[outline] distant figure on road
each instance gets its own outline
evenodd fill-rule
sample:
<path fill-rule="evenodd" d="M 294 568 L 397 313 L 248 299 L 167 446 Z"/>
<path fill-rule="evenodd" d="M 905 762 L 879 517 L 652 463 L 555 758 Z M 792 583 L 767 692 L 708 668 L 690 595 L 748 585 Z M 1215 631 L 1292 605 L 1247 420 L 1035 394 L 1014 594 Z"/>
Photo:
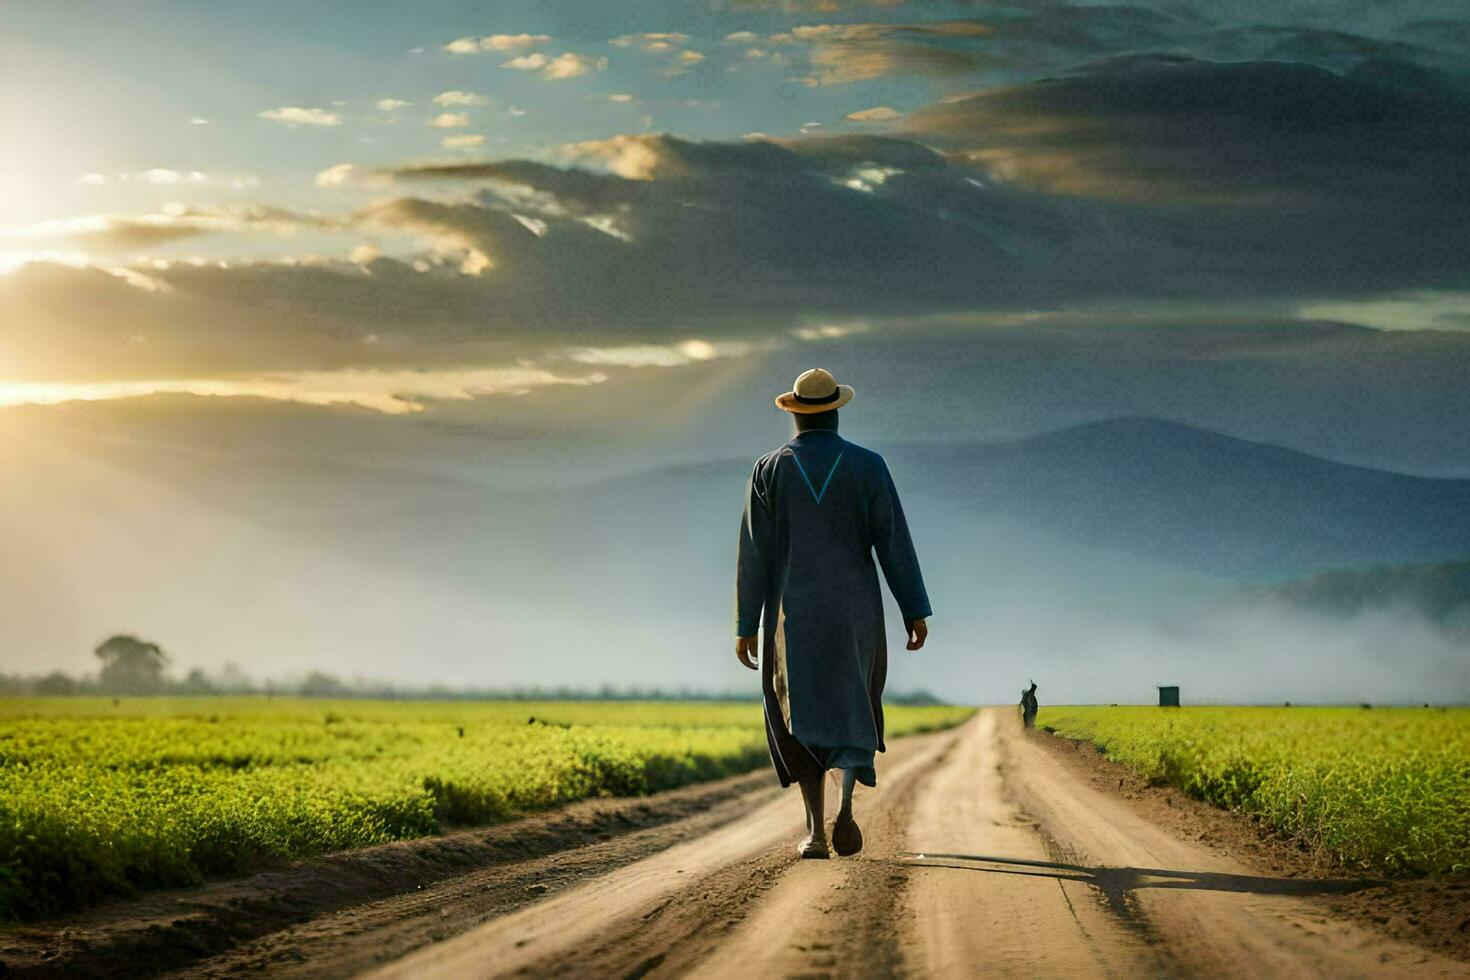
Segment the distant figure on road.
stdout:
<path fill-rule="evenodd" d="M 1024 728 L 1033 728 L 1038 709 L 1038 702 L 1036 696 L 1037 685 L 1033 680 L 1029 689 L 1023 689 L 1020 704 L 1023 723 Z"/>
<path fill-rule="evenodd" d="M 765 720 L 771 759 L 782 787 L 798 782 L 806 809 L 808 835 L 797 848 L 803 858 L 828 858 L 823 781 L 827 769 L 843 769 L 841 806 L 833 826 L 831 842 L 840 856 L 859 852 L 863 836 L 851 813 L 854 782 L 875 786 L 874 753 L 884 750 L 882 695 L 888 665 L 883 610 L 874 553 L 904 618 L 910 651 L 924 646 L 930 605 L 895 486 L 882 456 L 842 439 L 837 433 L 838 411 L 855 393 L 821 368 L 798 376 L 792 391 L 776 397 L 776 405 L 793 415 L 796 433 L 790 442 L 758 460 L 749 479 L 738 547 L 736 653 L 743 666 L 761 671 Z M 757 631 L 763 627 L 763 640 L 757 665 Z"/>

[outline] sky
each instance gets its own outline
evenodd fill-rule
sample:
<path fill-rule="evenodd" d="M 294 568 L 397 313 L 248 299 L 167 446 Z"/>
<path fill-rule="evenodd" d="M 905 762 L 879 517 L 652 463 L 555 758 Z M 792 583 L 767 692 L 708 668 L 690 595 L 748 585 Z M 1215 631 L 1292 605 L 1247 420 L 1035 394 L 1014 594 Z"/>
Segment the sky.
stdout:
<path fill-rule="evenodd" d="M 301 475 L 346 466 L 362 480 L 466 480 L 485 488 L 564 487 L 656 468 L 752 456 L 785 438 L 771 400 L 800 368 L 823 363 L 869 395 L 852 431 L 875 441 L 1009 439 L 1120 414 L 1158 416 L 1347 462 L 1440 477 L 1470 476 L 1470 18 L 1458 0 L 1091 3 L 798 0 L 194 3 L 9 0 L 0 18 L 0 454 L 76 475 L 95 465 L 142 473 L 160 451 L 187 463 L 142 477 L 161 494 L 185 492 L 184 469 L 271 459 Z M 85 663 L 84 640 L 119 610 L 58 630 L 16 591 L 9 651 L 0 619 L 0 664 Z M 81 553 L 59 534 L 37 542 L 62 568 Z M 322 640 L 315 655 L 325 666 L 351 666 L 344 642 Z M 148 579 L 166 594 L 187 566 L 159 564 Z M 211 499 L 194 501 L 221 521 L 257 520 Z M 301 476 L 293 521 L 317 512 Z M 169 613 L 135 625 L 167 633 Z"/>
<path fill-rule="evenodd" d="M 594 382 L 614 368 L 736 355 L 791 333 L 834 340 L 850 320 L 1186 303 L 1191 310 L 1351 322 L 1388 330 L 1466 330 L 1467 31 L 1454 3 L 1423 0 L 1367 11 L 1354 4 L 991 5 L 816 2 L 178 5 L 8 3 L 0 17 L 0 116 L 10 137 L 0 175 L 0 312 L 0 402 L 51 400 L 77 392 L 18 385 L 132 383 L 109 391 L 236 390 L 397 408 L 393 394 L 432 396 Z M 428 368 L 431 376 L 411 385 L 395 372 Z"/>

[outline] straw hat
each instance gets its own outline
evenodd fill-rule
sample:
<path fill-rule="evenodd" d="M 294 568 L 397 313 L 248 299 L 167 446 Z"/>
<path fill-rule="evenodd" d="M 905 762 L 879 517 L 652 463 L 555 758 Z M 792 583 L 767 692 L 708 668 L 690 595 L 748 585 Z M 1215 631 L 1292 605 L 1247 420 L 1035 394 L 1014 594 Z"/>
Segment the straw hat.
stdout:
<path fill-rule="evenodd" d="M 852 387 L 838 384 L 832 374 L 824 369 L 816 368 L 804 372 L 796 379 L 792 390 L 775 397 L 775 404 L 784 411 L 802 414 L 820 413 L 837 409 L 849 402 L 856 393 Z"/>

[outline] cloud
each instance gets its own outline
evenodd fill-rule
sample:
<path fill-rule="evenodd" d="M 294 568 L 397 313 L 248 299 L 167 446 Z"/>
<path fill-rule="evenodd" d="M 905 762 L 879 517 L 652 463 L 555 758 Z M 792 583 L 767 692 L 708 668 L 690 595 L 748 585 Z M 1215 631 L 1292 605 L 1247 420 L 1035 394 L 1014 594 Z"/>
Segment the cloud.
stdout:
<path fill-rule="evenodd" d="M 896 37 L 969 38 L 984 37 L 993 33 L 994 28 L 989 24 L 970 20 L 954 20 L 926 23 L 862 23 L 803 25 L 793 27 L 788 35 L 772 35 L 772 40 L 782 39 L 813 43 L 836 42 L 879 41 Z"/>
<path fill-rule="evenodd" d="M 1306 65 L 1273 62 L 1217 63 L 1178 57 L 1133 57 L 1105 61 L 1065 76 L 1000 88 L 930 106 L 911 114 L 900 131 L 980 164 L 999 180 L 1054 193 L 1143 202 L 1228 202 L 1276 206 L 1330 200 L 1340 206 L 1361 211 L 1390 200 L 1464 201 L 1468 176 L 1458 162 L 1470 153 L 1470 95 L 1454 83 L 1387 65 L 1338 73 Z"/>
<path fill-rule="evenodd" d="M 367 370 L 344 368 L 321 371 L 277 371 L 262 377 L 156 379 L 112 382 L 13 384 L 0 391 L 0 408 L 23 404 L 52 404 L 75 401 L 100 401 L 156 395 L 184 395 L 262 399 L 318 406 L 353 406 L 394 416 L 423 412 L 428 403 L 465 400 L 502 394 L 521 395 L 548 385 L 593 385 L 606 380 L 606 374 L 595 372 L 581 376 L 558 374 L 543 368 L 509 365 L 469 369 L 414 370 Z M 363 343 L 375 343 L 374 334 L 365 335 Z"/>
<path fill-rule="evenodd" d="M 138 215 L 101 215 L 64 219 L 51 219 L 32 226 L 22 233 L 24 237 L 82 248 L 94 252 L 134 251 L 204 234 L 196 223 L 161 214 Z"/>
<path fill-rule="evenodd" d="M 743 10 L 773 10 L 788 13 L 834 13 L 858 7 L 893 8 L 904 6 L 907 0 L 731 0 L 731 8 Z"/>
<path fill-rule="evenodd" d="M 534 53 L 509 60 L 502 63 L 502 67 L 516 70 L 531 71 L 538 71 L 541 78 L 549 80 L 561 80 L 580 76 L 593 71 L 604 71 L 609 61 L 604 57 L 595 57 L 566 52 L 552 59 L 540 53 Z"/>
<path fill-rule="evenodd" d="M 536 70 L 544 67 L 551 60 L 545 55 L 538 52 L 511 59 L 502 63 L 501 67 L 516 70 Z"/>
<path fill-rule="evenodd" d="M 1105 60 L 1071 73 L 941 101 L 902 116 L 890 138 L 818 136 L 814 126 L 798 139 L 700 142 L 649 133 L 569 144 L 552 157 L 571 166 L 547 171 L 524 161 L 498 161 L 479 169 L 421 167 L 343 174 L 360 181 L 487 184 L 475 205 L 531 215 L 550 224 L 537 249 L 549 255 L 566 221 L 576 223 L 586 269 L 601 255 L 615 269 L 628 250 L 671 241 L 692 255 L 708 246 L 683 239 L 707 233 L 736 251 L 755 303 L 788 279 L 786 244 L 810 237 L 798 227 L 772 243 L 754 230 L 787 229 L 789 215 L 805 212 L 818 225 L 863 227 L 862 240 L 883 243 L 890 265 L 873 282 L 897 276 L 914 295 L 890 287 L 879 297 L 855 272 L 871 259 L 824 242 L 803 245 L 822 274 L 802 287 L 815 303 L 883 302 L 920 307 L 1123 297 L 1225 297 L 1245 291 L 1262 296 L 1321 298 L 1353 292 L 1466 288 L 1467 272 L 1458 257 L 1470 251 L 1470 176 L 1459 162 L 1470 153 L 1470 99 L 1453 81 L 1406 65 L 1381 64 L 1338 72 L 1275 62 L 1221 64 L 1174 57 Z M 765 254 L 776 268 L 769 283 L 753 277 Z M 719 214 L 724 227 L 706 229 L 699 219 Z M 772 203 L 793 199 L 800 205 L 771 212 Z M 888 248 L 889 241 L 917 241 L 913 249 Z M 645 255 L 651 275 L 662 255 Z M 668 278 L 688 274 L 673 260 Z"/>
<path fill-rule="evenodd" d="M 353 163 L 341 163 L 332 166 L 318 173 L 313 182 L 320 187 L 334 187 L 354 183 L 361 177 L 366 177 L 367 173 Z"/>
<path fill-rule="evenodd" d="M 548 43 L 554 39 L 550 35 L 521 33 L 516 35 L 500 34 L 481 38 L 481 46 L 487 50 L 511 50 L 538 44 Z"/>
<path fill-rule="evenodd" d="M 627 180 L 640 181 L 680 177 L 708 176 L 728 167 L 737 171 L 759 170 L 768 164 L 776 177 L 788 163 L 783 152 L 773 144 L 760 142 L 737 146 L 723 143 L 700 143 L 662 136 L 619 135 L 606 139 L 569 144 L 561 149 L 564 156 L 575 161 L 601 163 L 612 173 Z"/>
<path fill-rule="evenodd" d="M 468 126 L 470 122 L 468 114 L 446 112 L 435 116 L 428 120 L 424 125 L 435 128 L 460 128 Z"/>
<path fill-rule="evenodd" d="M 726 34 L 723 40 L 730 43 L 743 44 L 751 43 L 757 41 L 758 35 L 750 31 L 737 31 Z"/>
<path fill-rule="evenodd" d="M 489 104 L 490 100 L 487 96 L 459 90 L 449 90 L 436 95 L 432 101 L 440 106 L 483 106 Z"/>
<path fill-rule="evenodd" d="M 460 135 L 442 138 L 441 146 L 447 149 L 462 149 L 483 146 L 486 138 L 482 135 Z"/>
<path fill-rule="evenodd" d="M 638 101 L 637 97 L 628 93 L 595 93 L 589 94 L 585 97 L 587 101 L 592 101 L 605 102 L 617 104 L 636 104 Z"/>
<path fill-rule="evenodd" d="M 869 23 L 802 25 L 769 37 L 771 43 L 807 46 L 810 73 L 801 80 L 812 86 L 854 83 L 893 74 L 946 76 L 970 73 L 983 63 L 983 57 L 973 47 L 973 42 L 992 33 L 992 26 L 976 21 L 960 20 L 928 23 L 895 24 Z"/>
<path fill-rule="evenodd" d="M 454 257 L 462 274 L 475 277 L 501 266 L 512 267 L 522 259 L 517 250 L 539 237 L 522 222 L 507 212 L 481 208 L 471 204 L 449 204 L 417 198 L 401 198 L 377 203 L 357 213 L 357 223 L 368 227 L 417 233 L 432 243 L 440 255 Z"/>
<path fill-rule="evenodd" d="M 26 265 L 0 279 L 0 332 L 11 380 L 109 380 L 206 377 L 253 371 L 333 369 L 346 366 L 495 364 L 505 361 L 505 344 L 491 341 L 493 332 L 522 329 L 487 308 L 489 282 L 462 275 L 459 260 L 428 256 L 411 264 L 382 256 L 364 266 L 344 260 L 152 264 L 142 269 L 69 268 L 49 263 Z M 148 337 L 146 346 L 125 345 L 135 335 Z M 365 347 L 361 338 L 375 333 L 381 342 Z"/>
<path fill-rule="evenodd" d="M 153 168 L 137 175 L 143 182 L 155 184 L 179 184 L 190 177 L 183 172 L 163 168 Z M 202 181 L 204 175 L 196 171 L 199 180 Z"/>
<path fill-rule="evenodd" d="M 408 197 L 380 205 L 365 218 L 377 224 L 421 234 L 443 252 L 456 254 L 505 291 L 502 310 L 528 301 L 544 309 L 553 294 L 564 316 L 601 317 L 611 309 L 645 309 L 645 315 L 704 315 L 732 305 L 761 308 L 808 303 L 908 304 L 908 297 L 976 296 L 996 287 L 1015 263 L 977 223 L 940 218 L 939 211 L 897 191 L 905 174 L 940 174 L 950 169 L 940 157 L 912 144 L 855 137 L 785 147 L 772 142 L 698 143 L 665 136 L 623 136 L 564 147 L 564 159 L 605 169 L 606 175 L 521 161 L 419 166 L 392 171 L 388 177 L 398 183 L 470 182 L 483 188 L 473 202 L 441 203 Z M 870 193 L 856 196 L 844 181 L 876 166 L 882 173 Z M 949 194 L 976 197 L 958 171 L 948 177 Z M 515 215 L 530 216 L 545 224 L 545 233 L 534 235 Z"/>
<path fill-rule="evenodd" d="M 611 39 L 608 43 L 613 46 L 622 47 L 636 46 L 646 51 L 668 51 L 691 40 L 688 35 L 677 32 L 645 32 L 625 35 Z"/>
<path fill-rule="evenodd" d="M 290 106 L 264 111 L 257 115 L 262 118 L 291 125 L 334 126 L 341 125 L 342 121 L 339 114 L 318 108 L 307 108 L 295 106 Z"/>
<path fill-rule="evenodd" d="M 243 173 L 209 173 L 195 170 L 185 171 L 166 168 L 151 168 L 143 171 L 106 174 L 94 172 L 85 174 L 78 178 L 78 183 L 94 187 L 117 183 L 138 182 L 165 186 L 176 185 L 194 188 L 226 188 L 234 190 L 250 190 L 259 186 L 261 180 L 255 175 Z"/>
<path fill-rule="evenodd" d="M 668 344 L 645 344 L 575 348 L 563 355 L 569 360 L 586 365 L 625 367 L 681 367 L 722 358 L 741 357 L 754 353 L 779 347 L 779 340 L 756 343 L 748 341 L 711 341 L 699 338 L 691 338 Z"/>
<path fill-rule="evenodd" d="M 386 112 L 391 112 L 413 105 L 411 102 L 395 98 L 384 98 L 378 100 L 374 103 L 375 107 L 380 110 Z"/>
<path fill-rule="evenodd" d="M 616 37 L 609 40 L 610 45 L 623 48 L 635 47 L 641 51 L 650 54 L 667 56 L 671 59 L 660 73 L 666 77 L 675 77 L 685 74 L 695 65 L 705 60 L 705 55 L 701 52 L 682 48 L 690 39 L 689 35 L 678 32 L 643 32 Z"/>
<path fill-rule="evenodd" d="M 872 324 L 864 319 L 844 322 L 829 322 L 803 325 L 792 330 L 792 335 L 804 341 L 813 342 L 838 339 L 866 332 L 872 328 Z"/>
<path fill-rule="evenodd" d="M 199 116 L 194 116 L 189 118 L 188 123 L 189 125 L 196 126 L 209 125 L 211 121 L 206 118 Z"/>
<path fill-rule="evenodd" d="M 549 35 L 523 33 L 519 34 L 500 34 L 478 37 L 463 37 L 450 42 L 444 46 L 446 51 L 459 54 L 475 53 L 485 51 L 493 51 L 502 52 L 522 49 L 551 42 L 553 38 Z"/>
<path fill-rule="evenodd" d="M 501 290 L 504 267 L 477 277 L 462 276 L 452 256 L 421 273 L 386 255 L 362 263 L 177 265 L 149 273 L 167 289 L 148 293 L 98 269 L 32 265 L 0 279 L 0 333 L 11 381 L 254 379 L 279 372 L 423 368 L 432 373 L 520 363 L 574 376 L 577 363 L 601 370 L 631 386 L 668 386 L 605 420 L 618 426 L 645 423 L 673 398 L 696 396 L 727 435 L 764 431 L 760 403 L 747 395 L 752 372 L 783 382 L 811 364 L 811 343 L 832 343 L 817 360 L 854 375 L 869 404 L 884 407 L 864 421 L 872 439 L 975 438 L 980 423 L 986 435 L 1014 435 L 1116 414 L 1158 414 L 1256 439 L 1306 445 L 1335 458 L 1437 472 L 1465 466 L 1470 393 L 1461 381 L 1470 367 L 1470 333 L 1382 333 L 1337 325 L 1243 316 L 1224 307 L 1164 306 L 1145 319 L 1122 307 L 1071 307 L 1066 313 L 968 313 L 930 317 L 792 312 L 793 306 L 746 306 L 742 315 L 720 318 L 695 306 L 657 319 L 563 320 L 554 296 L 538 307 Z M 702 362 L 677 349 L 697 337 L 695 352 L 774 349 L 777 359 L 732 363 L 722 381 L 697 372 L 658 378 L 662 371 L 624 368 L 635 363 L 691 368 Z M 544 402 L 525 406 L 528 430 L 540 430 Z M 642 297 L 633 307 L 642 317 L 652 306 Z M 914 372 L 929 372 L 926 385 L 913 385 Z M 187 401 L 191 414 L 209 406 Z"/>
<path fill-rule="evenodd" d="M 23 240 L 74 247 L 96 253 L 133 252 L 203 235 L 253 233 L 292 234 L 304 228 L 329 228 L 334 226 L 332 219 L 265 206 L 238 206 L 224 207 L 172 204 L 157 212 L 127 215 L 117 214 L 92 215 L 43 221 L 19 232 L 14 237 Z"/>
<path fill-rule="evenodd" d="M 1222 62 L 1273 61 L 1301 63 L 1342 71 L 1382 61 L 1397 61 L 1451 73 L 1461 73 L 1470 45 L 1461 40 L 1460 21 L 1450 19 L 1450 0 L 1426 0 L 1389 11 L 1324 0 L 1272 4 L 1266 0 L 1225 4 L 1186 0 L 1151 5 L 1024 0 L 990 12 L 993 19 L 942 22 L 806 24 L 769 36 L 770 43 L 798 50 L 810 44 L 811 70 L 804 78 L 810 85 L 835 84 L 888 75 L 953 76 L 980 69 L 1011 82 L 1054 75 L 1088 62 L 1142 53 L 1175 55 Z M 853 10 L 876 3 L 788 2 L 750 5 L 793 13 L 805 10 Z M 949 54 L 971 55 L 969 68 Z M 745 32 L 738 32 L 742 43 L 755 43 Z"/>
<path fill-rule="evenodd" d="M 1470 331 L 1470 291 L 1415 291 L 1378 296 L 1306 302 L 1298 309 L 1298 315 L 1305 319 L 1316 319 L 1361 324 L 1383 330 L 1449 330 Z"/>
<path fill-rule="evenodd" d="M 1219 192 L 1241 177 L 1240 156 L 1282 159 L 1272 148 L 1253 145 L 1263 130 L 1254 124 L 1239 132 L 1240 149 L 1221 141 L 1200 150 L 1228 182 L 1202 199 L 1176 194 L 1199 176 L 1181 145 L 1142 129 L 1129 141 L 1114 141 L 1115 112 L 1092 123 L 1087 110 L 1114 104 L 1108 86 L 1091 76 L 1079 90 L 1054 81 L 936 104 L 906 116 L 902 133 L 892 137 L 841 135 L 704 143 L 650 133 L 568 144 L 558 152 L 562 168 L 515 160 L 396 168 L 370 176 L 395 183 L 480 187 L 473 208 L 532 216 L 548 225 L 544 235 L 510 249 L 489 240 L 475 246 L 501 271 L 508 256 L 519 256 L 542 283 L 577 276 L 620 292 L 639 280 L 664 301 L 688 289 L 689 310 L 710 309 L 710 296 L 733 290 L 760 309 L 803 301 L 834 314 L 866 307 L 931 309 L 1148 297 L 1315 296 L 1344 289 L 1462 288 L 1469 276 L 1455 258 L 1470 247 L 1466 216 L 1446 202 L 1464 201 L 1461 172 L 1443 155 L 1407 181 L 1379 161 L 1337 156 L 1336 173 L 1313 176 L 1295 205 L 1221 209 Z M 1164 155 L 1149 175 L 1152 198 L 1116 194 L 1117 167 L 1154 165 L 1155 146 Z M 1222 122 L 1197 109 L 1184 118 L 1203 132 L 1233 132 L 1239 107 L 1221 102 Z M 1195 100 L 1187 72 L 1163 76 L 1184 87 L 1154 91 L 1142 103 L 1154 107 Z M 1400 140 L 1444 140 L 1451 132 L 1438 117 L 1420 119 L 1424 132 L 1400 131 Z M 1400 187 L 1393 205 L 1361 189 L 1395 181 Z M 717 285 L 689 267 L 693 255 L 720 273 Z M 994 144 L 1011 150 L 1000 158 L 977 152 Z M 1185 168 L 1182 179 L 1161 169 L 1170 161 Z M 516 237 L 526 230 L 506 224 L 502 234 Z M 1374 236 L 1360 232 L 1364 219 L 1373 221 Z M 1292 140 L 1297 127 L 1278 126 Z"/>
<path fill-rule="evenodd" d="M 559 334 L 599 335 L 592 348 L 739 332 L 756 323 L 817 323 L 1148 302 L 1188 309 L 1245 302 L 1404 317 L 1404 305 L 1351 303 L 1371 295 L 1454 296 L 1470 291 L 1470 194 L 1466 194 L 1467 98 L 1451 80 L 1404 65 L 1382 64 L 1339 72 L 1274 62 L 1217 64 L 1178 58 L 1130 58 L 941 102 L 910 112 L 885 137 L 857 132 L 720 142 L 644 132 L 570 144 L 529 159 L 441 161 L 382 168 L 340 163 L 317 174 L 319 186 L 372 188 L 374 203 L 340 215 L 187 211 L 105 216 L 42 229 L 58 246 L 136 251 L 203 234 L 320 231 L 340 235 L 334 256 L 370 239 L 386 253 L 367 262 L 230 263 L 228 268 L 143 264 L 130 272 L 176 306 L 138 305 L 122 279 L 81 280 L 106 289 L 117 329 L 154 336 L 161 309 L 179 318 L 178 349 L 183 359 L 188 325 L 222 332 L 260 364 L 267 337 L 303 358 L 314 342 L 291 337 L 287 325 L 317 338 L 376 333 L 375 356 L 387 356 L 394 336 L 468 343 L 555 326 Z M 42 291 L 54 308 L 0 310 L 66 337 L 66 290 Z M 1417 304 L 1418 322 L 1455 326 L 1453 309 Z M 45 279 L 11 272 L 2 289 Z M 16 247 L 45 244 L 34 232 Z"/>
<path fill-rule="evenodd" d="M 844 116 L 845 120 L 857 122 L 880 122 L 889 121 L 901 118 L 902 113 L 888 106 L 878 106 L 867 109 L 855 111 Z"/>
<path fill-rule="evenodd" d="M 694 66 L 705 61 L 706 57 L 702 52 L 691 50 L 684 50 L 679 52 L 661 72 L 664 77 L 673 78 L 688 74 Z"/>
<path fill-rule="evenodd" d="M 605 57 L 591 57 L 568 52 L 560 55 L 545 66 L 541 73 L 541 77 L 551 80 L 556 80 L 576 77 L 592 71 L 604 71 L 609 63 Z"/>
<path fill-rule="evenodd" d="M 1455 22 L 1443 20 L 1447 7 L 1435 12 L 1429 29 L 1412 30 L 1413 14 L 1402 4 L 1391 12 L 1373 11 L 1332 0 L 1285 4 L 1253 3 L 1213 4 L 1187 1 L 1153 5 L 1032 2 L 1012 6 L 1007 15 L 986 23 L 994 30 L 984 49 L 993 66 L 1006 69 L 1014 81 L 1066 72 L 1080 64 L 1116 56 L 1167 54 L 1221 62 L 1275 61 L 1308 64 L 1339 71 L 1383 61 L 1397 61 L 1454 73 L 1462 70 L 1465 50 L 1454 46 Z"/>

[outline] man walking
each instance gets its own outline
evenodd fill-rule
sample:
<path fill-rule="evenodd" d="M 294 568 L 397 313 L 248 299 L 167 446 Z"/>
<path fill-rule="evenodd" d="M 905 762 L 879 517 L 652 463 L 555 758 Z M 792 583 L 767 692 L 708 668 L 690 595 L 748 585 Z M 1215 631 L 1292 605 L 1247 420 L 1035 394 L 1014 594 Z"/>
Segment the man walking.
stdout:
<path fill-rule="evenodd" d="M 736 655 L 743 666 L 761 671 L 765 720 L 771 758 L 781 785 L 800 784 L 809 832 L 798 848 L 802 858 L 828 858 L 822 782 L 827 769 L 843 769 L 841 805 L 831 834 L 838 855 L 856 854 L 862 847 L 862 835 L 851 811 L 854 782 L 875 786 L 874 752 L 884 750 L 882 702 L 887 665 L 882 599 L 875 568 L 874 554 L 902 613 L 912 651 L 924 646 L 931 610 L 897 492 L 883 457 L 837 435 L 838 411 L 855 393 L 821 368 L 798 376 L 792 390 L 775 398 L 776 405 L 793 416 L 796 434 L 790 442 L 756 462 L 748 484 L 738 549 Z M 757 630 L 763 627 L 760 664 L 756 664 Z"/>

